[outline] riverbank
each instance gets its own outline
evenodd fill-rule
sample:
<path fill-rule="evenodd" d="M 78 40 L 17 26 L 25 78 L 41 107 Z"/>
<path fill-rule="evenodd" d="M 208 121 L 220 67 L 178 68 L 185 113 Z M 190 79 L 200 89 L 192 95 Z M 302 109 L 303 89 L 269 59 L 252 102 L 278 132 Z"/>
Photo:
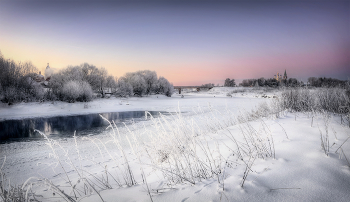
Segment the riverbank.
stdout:
<path fill-rule="evenodd" d="M 86 112 L 106 110 L 133 110 L 184 111 L 188 112 L 153 118 L 148 115 L 147 120 L 123 127 L 108 128 L 99 134 L 66 138 L 50 139 L 37 141 L 0 144 L 0 163 L 4 162 L 1 172 L 6 176 L 5 182 L 11 182 L 12 186 L 21 185 L 29 178 L 24 187 L 29 189 L 29 197 L 45 201 L 81 201 L 85 202 L 104 201 L 289 201 L 347 201 L 350 196 L 348 189 L 350 185 L 350 164 L 348 160 L 350 156 L 349 127 L 343 124 L 340 117 L 327 112 L 318 112 L 292 113 L 286 110 L 280 111 L 276 110 L 272 92 L 269 99 L 259 92 L 237 92 L 226 96 L 233 89 L 215 88 L 207 92 L 186 92 L 184 98 L 175 94 L 172 98 L 154 96 L 124 99 L 112 98 L 93 101 Z M 57 113 L 68 115 L 83 110 L 78 108 L 82 103 L 60 103 L 61 109 L 56 109 Z M 40 103 L 17 105 L 8 110 L 20 117 L 26 116 L 26 112 L 21 112 L 20 107 L 30 109 L 30 104 L 34 104 L 36 110 L 40 109 Z M 39 112 L 33 115 L 42 115 L 46 113 Z"/>
<path fill-rule="evenodd" d="M 220 87 L 216 87 L 209 91 L 205 92 L 183 92 L 181 95 L 177 94 L 173 94 L 172 97 L 167 97 L 163 95 L 153 95 L 142 97 L 118 98 L 114 97 L 97 99 L 90 102 L 83 102 L 69 103 L 60 101 L 48 102 L 17 103 L 10 106 L 4 103 L 0 103 L 0 120 L 6 120 L 39 117 L 47 117 L 71 115 L 76 115 L 97 113 L 131 111 L 164 111 L 173 112 L 178 110 L 178 107 L 185 111 L 191 111 L 192 108 L 198 106 L 206 106 L 211 105 L 214 107 L 218 107 L 227 106 L 233 108 L 250 109 L 256 105 L 259 102 L 265 100 L 261 96 L 257 97 L 255 93 L 245 92 L 247 93 L 237 93 L 233 94 L 233 97 L 228 97 L 227 93 L 235 90 L 238 88 Z"/>
<path fill-rule="evenodd" d="M 74 138 L 65 138 L 53 141 L 21 142 L 0 145 L 0 161 L 6 160 L 2 170 L 13 185 L 20 184 L 30 177 L 36 177 L 31 180 L 36 197 L 45 201 L 65 201 L 64 196 L 59 196 L 60 190 L 72 197 L 74 193 L 70 187 L 74 186 L 79 201 L 89 202 L 102 200 L 107 201 L 150 201 L 150 194 L 153 201 L 325 201 L 347 201 L 350 196 L 348 189 L 350 185 L 350 166 L 346 160 L 350 153 L 349 143 L 346 142 L 350 129 L 340 124 L 340 117 L 327 117 L 321 114 L 316 115 L 312 118 L 306 114 L 282 113 L 279 118 L 272 116 L 245 123 L 244 118 L 239 118 L 242 123 L 236 123 L 237 119 L 230 120 L 230 114 L 240 115 L 238 111 L 231 113 L 222 109 L 214 110 L 185 116 L 175 116 L 169 119 L 149 120 L 128 128 L 119 128 L 120 135 L 115 136 L 110 128 L 100 135 Z M 321 148 L 320 134 L 329 139 L 329 150 L 325 151 Z M 83 178 L 87 179 L 98 191 L 89 187 L 85 190 Z M 177 163 L 181 163 L 180 175 L 172 173 Z M 132 173 L 134 185 L 129 185 L 128 170 Z M 205 167 L 201 169 L 195 168 L 198 162 Z M 50 180 L 51 186 L 44 179 Z M 117 147 L 114 138 L 118 139 Z M 202 109 L 196 108 L 197 113 Z M 188 157 L 191 163 L 186 162 Z"/>

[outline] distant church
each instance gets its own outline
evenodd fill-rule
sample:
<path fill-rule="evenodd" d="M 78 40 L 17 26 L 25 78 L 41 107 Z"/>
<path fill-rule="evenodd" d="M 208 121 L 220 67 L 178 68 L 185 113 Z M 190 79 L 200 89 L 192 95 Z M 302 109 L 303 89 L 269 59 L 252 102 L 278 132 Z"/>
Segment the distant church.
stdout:
<path fill-rule="evenodd" d="M 275 78 L 278 82 L 287 80 L 287 76 L 286 69 L 283 77 L 282 79 L 282 75 L 278 73 L 276 74 L 278 75 L 274 75 L 274 80 Z"/>
<path fill-rule="evenodd" d="M 51 73 L 49 69 L 50 69 L 49 64 L 48 62 L 47 65 L 45 72 L 45 75 L 46 79 L 44 80 L 49 81 L 50 81 L 51 77 Z"/>
<path fill-rule="evenodd" d="M 49 63 L 47 63 L 47 66 L 45 72 L 45 76 L 41 74 L 41 71 L 39 71 L 39 75 L 38 73 L 34 78 L 35 81 L 39 83 L 46 81 L 48 81 L 46 82 L 50 81 L 51 77 L 51 74 L 48 74 L 50 71 Z"/>

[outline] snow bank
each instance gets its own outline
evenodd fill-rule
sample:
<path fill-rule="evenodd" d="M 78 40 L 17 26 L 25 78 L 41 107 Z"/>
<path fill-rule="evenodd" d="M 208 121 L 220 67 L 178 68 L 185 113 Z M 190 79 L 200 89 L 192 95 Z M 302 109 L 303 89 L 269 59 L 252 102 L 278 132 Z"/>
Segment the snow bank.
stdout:
<path fill-rule="evenodd" d="M 213 88 L 210 92 L 188 93 L 184 93 L 184 98 L 181 98 L 181 95 L 175 94 L 171 97 L 167 97 L 163 95 L 153 95 L 145 97 L 118 98 L 112 97 L 108 99 L 97 99 L 90 102 L 82 102 L 70 103 L 58 101 L 52 102 L 46 102 L 40 103 L 36 102 L 28 103 L 21 103 L 9 106 L 3 103 L 0 106 L 0 120 L 18 119 L 36 117 L 43 117 L 69 115 L 110 112 L 131 111 L 165 111 L 174 112 L 179 106 L 186 111 L 191 111 L 191 108 L 198 106 L 206 106 L 210 104 L 218 107 L 227 106 L 244 109 L 250 109 L 258 103 L 264 101 L 261 98 L 257 99 L 251 94 L 240 95 L 234 98 L 228 97 L 226 95 L 226 91 L 231 88 L 219 88 Z M 215 95 L 211 94 L 215 91 Z"/>
<path fill-rule="evenodd" d="M 191 113 L 150 120 L 127 128 L 120 128 L 114 137 L 111 128 L 101 135 L 62 139 L 52 143 L 57 152 L 55 159 L 51 154 L 53 150 L 44 141 L 0 144 L 0 160 L 6 156 L 7 160 L 2 170 L 14 184 L 20 184 L 29 177 L 36 176 L 48 179 L 58 188 L 73 197 L 66 175 L 78 187 L 84 184 L 78 174 L 82 169 L 87 172 L 80 172 L 91 183 L 110 188 L 97 188 L 97 192 L 92 188 L 80 188 L 79 201 L 100 201 L 102 196 L 104 201 L 151 201 L 191 201 L 348 201 L 349 197 L 350 178 L 349 159 L 350 155 L 349 128 L 341 124 L 339 116 L 331 116 L 326 128 L 324 115 L 318 114 L 312 118 L 307 114 L 294 114 L 283 111 L 278 118 L 273 114 L 250 121 L 242 116 L 266 99 L 253 92 L 236 93 L 232 98 L 225 95 L 231 88 L 224 88 L 220 90 L 214 88 L 208 92 L 188 93 L 182 98 L 176 94 L 172 98 L 151 96 L 144 98 L 132 98 L 125 100 L 115 98 L 99 100 L 89 103 L 88 112 L 106 110 L 139 110 L 176 111 L 180 105 L 182 111 L 191 111 Z M 58 190 L 46 185 L 42 182 L 36 182 L 39 186 L 33 188 L 38 197 L 46 201 L 65 200 L 61 198 L 57 199 Z M 80 103 L 69 104 L 59 103 L 63 111 L 56 109 L 57 114 L 81 113 L 78 107 Z M 30 109 L 30 104 L 20 104 L 8 109 L 18 117 L 27 115 L 18 108 Z M 329 151 L 325 152 L 321 146 L 321 137 L 327 135 L 329 142 Z M 183 163 L 183 176 L 174 169 L 175 162 Z M 129 181 L 130 172 L 136 185 L 128 186 L 124 183 Z M 61 159 L 64 169 L 57 163 L 57 159 Z M 97 177 L 103 182 L 98 184 L 93 176 Z M 120 176 L 115 182 L 111 176 Z M 33 106 L 41 105 L 36 102 Z M 102 104 L 100 108 L 94 106 Z M 116 181 L 122 182 L 119 186 Z"/>

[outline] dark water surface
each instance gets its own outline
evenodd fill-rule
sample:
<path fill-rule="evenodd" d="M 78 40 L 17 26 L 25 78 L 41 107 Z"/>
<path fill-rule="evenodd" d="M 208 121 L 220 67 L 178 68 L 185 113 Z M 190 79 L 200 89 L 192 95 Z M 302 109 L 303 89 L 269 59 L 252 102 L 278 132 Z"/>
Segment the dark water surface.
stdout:
<path fill-rule="evenodd" d="M 10 120 L 0 121 L 0 144 L 13 141 L 24 141 L 41 139 L 43 138 L 39 133 L 34 131 L 34 129 L 41 131 L 50 136 L 50 138 L 55 137 L 72 137 L 75 130 L 78 136 L 79 135 L 98 134 L 104 130 L 109 123 L 100 117 L 101 115 L 110 121 L 114 120 L 116 123 L 127 122 L 133 120 L 137 121 L 144 120 L 145 116 L 145 111 L 129 111 L 127 112 L 119 112 L 103 113 L 82 115 L 64 116 L 41 118 L 31 118 L 19 120 Z M 167 114 L 167 112 L 149 111 L 152 116 L 156 116 L 160 113 Z"/>

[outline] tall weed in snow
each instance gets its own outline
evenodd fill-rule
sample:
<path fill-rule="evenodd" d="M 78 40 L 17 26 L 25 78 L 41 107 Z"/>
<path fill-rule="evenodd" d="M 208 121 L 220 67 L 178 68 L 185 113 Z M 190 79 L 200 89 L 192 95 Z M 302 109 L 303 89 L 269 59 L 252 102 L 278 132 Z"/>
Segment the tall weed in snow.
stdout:
<path fill-rule="evenodd" d="M 150 134 L 151 140 L 143 144 L 146 153 L 152 163 L 152 167 L 161 171 L 170 184 L 176 184 L 184 182 L 195 184 L 203 179 L 215 178 L 224 186 L 224 172 L 229 162 L 234 162 L 233 158 L 243 163 L 246 167 L 246 171 L 242 178 L 241 187 L 246 179 L 256 158 L 268 158 L 275 157 L 274 145 L 272 135 L 266 124 L 262 124 L 261 130 L 257 130 L 249 124 L 249 121 L 261 118 L 261 116 L 251 113 L 243 113 L 239 116 L 235 116 L 228 110 L 221 112 L 213 109 L 209 106 L 206 113 L 200 114 L 196 119 L 182 116 L 181 113 L 177 113 L 168 120 L 164 115 L 157 118 L 150 117 L 156 130 L 149 130 Z M 244 141 L 237 139 L 237 134 L 233 134 L 226 128 L 237 124 L 240 128 L 242 133 L 239 138 L 243 137 Z M 232 142 L 228 144 L 215 138 L 215 133 L 224 133 Z M 199 114 L 204 109 L 199 107 L 194 114 Z M 267 107 L 267 113 L 271 113 L 270 107 Z M 153 135 L 151 131 L 157 131 Z M 220 143 L 226 146 L 220 147 Z M 224 150 L 229 152 L 228 156 Z"/>
<path fill-rule="evenodd" d="M 11 184 L 11 181 L 7 176 L 2 170 L 6 161 L 6 156 L 5 156 L 1 165 L 0 170 L 0 201 L 6 202 L 10 202 L 25 201 L 25 202 L 30 201 L 38 201 L 35 195 L 32 190 L 33 185 L 37 184 L 37 183 L 32 181 L 36 179 L 36 178 L 31 177 L 24 182 L 23 185 L 15 185 Z"/>
<path fill-rule="evenodd" d="M 324 112 L 322 113 L 323 117 L 324 125 L 325 129 L 325 133 L 323 134 L 319 126 L 318 127 L 320 132 L 321 144 L 322 149 L 327 156 L 328 156 L 329 152 L 330 144 L 329 132 L 329 128 L 330 114 L 328 112 Z"/>
<path fill-rule="evenodd" d="M 242 188 L 243 187 L 249 173 L 250 172 L 255 160 L 258 158 L 264 159 L 269 158 L 275 158 L 275 154 L 274 141 L 270 130 L 263 120 L 261 120 L 261 127 L 257 130 L 248 122 L 238 125 L 242 135 L 237 137 L 237 134 L 232 134 L 228 129 L 226 135 L 235 147 L 225 145 L 231 152 L 231 153 L 226 160 L 226 164 L 231 161 L 232 162 L 238 161 L 242 162 L 245 166 L 245 170 L 240 184 Z M 237 140 L 237 138 L 241 139 L 243 140 Z"/>
<path fill-rule="evenodd" d="M 321 148 L 324 153 L 328 156 L 330 152 L 330 148 L 334 145 L 337 145 L 335 141 L 330 147 L 330 136 L 329 134 L 332 128 L 336 141 L 337 139 L 336 133 L 330 124 L 330 121 L 332 117 L 332 114 L 339 115 L 341 120 L 339 123 L 347 127 L 350 127 L 350 89 L 334 88 L 320 88 L 314 89 L 295 88 L 282 91 L 281 97 L 279 101 L 281 108 L 287 109 L 293 112 L 298 112 L 307 113 L 310 118 L 311 115 L 311 127 L 313 127 L 314 119 L 318 116 L 316 115 L 320 115 L 323 121 L 321 125 L 317 123 L 318 128 L 320 133 L 320 138 Z M 338 148 L 335 152 L 339 154 L 339 156 L 345 158 L 350 167 L 349 161 L 342 148 L 343 144 L 350 138 L 347 138 Z"/>
<path fill-rule="evenodd" d="M 321 112 L 322 110 L 327 111 L 333 113 L 345 113 L 349 110 L 344 109 L 346 108 L 349 109 L 350 105 L 350 96 L 345 89 L 335 88 L 324 88 L 312 89 L 296 88 L 284 90 L 281 95 L 280 103 L 282 107 L 296 112 L 304 112 L 317 111 Z"/>
<path fill-rule="evenodd" d="M 316 113 L 323 114 L 324 112 L 337 114 L 341 116 L 341 123 L 346 125 L 350 127 L 350 91 L 345 89 L 337 88 L 322 88 L 312 89 L 296 88 L 284 90 L 281 94 L 279 101 L 280 107 L 284 109 L 288 109 L 289 111 L 296 112 L 308 113 L 312 118 L 311 127 L 313 124 L 313 119 Z"/>

